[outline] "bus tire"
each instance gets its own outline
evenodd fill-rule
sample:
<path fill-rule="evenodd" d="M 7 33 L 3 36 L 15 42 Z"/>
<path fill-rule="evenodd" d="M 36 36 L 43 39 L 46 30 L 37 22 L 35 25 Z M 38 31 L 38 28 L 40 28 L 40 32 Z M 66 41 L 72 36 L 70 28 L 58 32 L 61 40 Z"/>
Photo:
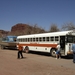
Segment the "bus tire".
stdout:
<path fill-rule="evenodd" d="M 1 49 L 5 49 L 5 46 L 1 45 Z"/>
<path fill-rule="evenodd" d="M 24 50 L 25 53 L 29 53 L 29 47 L 27 45 Z"/>
<path fill-rule="evenodd" d="M 55 57 L 56 55 L 56 49 L 53 48 L 53 50 L 52 48 L 50 53 L 52 57 Z"/>

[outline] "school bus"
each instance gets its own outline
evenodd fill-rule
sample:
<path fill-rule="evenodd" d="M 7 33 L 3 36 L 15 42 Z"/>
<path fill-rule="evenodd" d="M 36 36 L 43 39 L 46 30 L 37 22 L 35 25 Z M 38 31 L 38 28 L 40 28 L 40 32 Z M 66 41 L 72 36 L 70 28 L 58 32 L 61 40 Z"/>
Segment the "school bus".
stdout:
<path fill-rule="evenodd" d="M 17 37 L 17 43 L 18 41 L 17 46 L 18 49 L 20 45 L 21 46 L 22 46 L 24 51 L 26 52 L 33 51 L 45 52 L 50 53 L 51 56 L 55 57 L 56 53 L 55 55 L 57 43 L 60 43 L 61 49 L 60 51 L 61 55 L 61 56 L 65 56 L 72 55 L 72 45 L 75 39 L 75 30 L 70 30 L 68 31 L 61 31 L 57 32 L 43 33 L 37 34 L 25 35 L 21 35 Z"/>

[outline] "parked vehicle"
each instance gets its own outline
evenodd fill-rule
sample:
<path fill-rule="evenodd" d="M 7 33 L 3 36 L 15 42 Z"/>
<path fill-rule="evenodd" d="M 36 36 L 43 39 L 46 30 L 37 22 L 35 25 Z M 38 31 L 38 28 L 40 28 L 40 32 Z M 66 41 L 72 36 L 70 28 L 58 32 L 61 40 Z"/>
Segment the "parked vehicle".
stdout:
<path fill-rule="evenodd" d="M 17 37 L 17 42 L 18 42 L 17 46 L 19 49 L 19 46 L 23 46 L 23 50 L 25 50 L 27 52 L 31 51 L 29 50 L 34 51 L 45 52 L 50 53 L 51 56 L 55 56 L 56 54 L 56 49 L 57 43 L 60 43 L 61 48 L 60 52 L 62 57 L 63 56 L 67 56 L 72 54 L 72 50 L 71 45 L 72 47 L 73 42 L 75 39 L 75 31 L 73 30 L 69 30 L 71 31 L 62 31 L 56 32 L 46 33 L 36 34 L 26 35 L 22 35 Z"/>
<path fill-rule="evenodd" d="M 2 38 L 1 37 L 0 46 L 1 44 L 1 49 L 9 48 L 16 49 L 16 40 L 17 36 L 7 36 Z"/>

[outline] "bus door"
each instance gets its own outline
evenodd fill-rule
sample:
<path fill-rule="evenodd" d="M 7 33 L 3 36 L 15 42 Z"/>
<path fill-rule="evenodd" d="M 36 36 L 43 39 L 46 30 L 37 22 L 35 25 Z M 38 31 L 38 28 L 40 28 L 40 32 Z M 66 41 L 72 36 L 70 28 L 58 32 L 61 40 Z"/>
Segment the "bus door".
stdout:
<path fill-rule="evenodd" d="M 60 36 L 60 42 L 61 50 L 65 50 L 65 36 Z"/>

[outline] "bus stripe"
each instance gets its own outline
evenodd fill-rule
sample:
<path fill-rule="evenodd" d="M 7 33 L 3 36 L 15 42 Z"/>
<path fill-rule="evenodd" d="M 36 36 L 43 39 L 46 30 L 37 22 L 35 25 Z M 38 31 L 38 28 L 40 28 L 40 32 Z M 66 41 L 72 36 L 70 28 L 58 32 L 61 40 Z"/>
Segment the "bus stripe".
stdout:
<path fill-rule="evenodd" d="M 56 49 L 57 44 L 20 44 L 20 43 L 17 45 L 26 46 L 34 46 L 45 47 L 55 47 Z"/>

